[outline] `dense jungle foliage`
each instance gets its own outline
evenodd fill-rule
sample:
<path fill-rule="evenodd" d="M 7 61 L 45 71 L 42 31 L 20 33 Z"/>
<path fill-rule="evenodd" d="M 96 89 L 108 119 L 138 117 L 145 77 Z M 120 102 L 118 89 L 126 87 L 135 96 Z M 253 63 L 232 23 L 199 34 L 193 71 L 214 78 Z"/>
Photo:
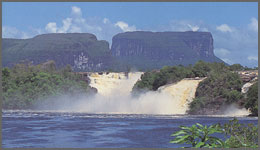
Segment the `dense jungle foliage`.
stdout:
<path fill-rule="evenodd" d="M 258 146 L 258 127 L 252 124 L 242 124 L 235 118 L 231 120 L 223 125 L 219 124 L 216 124 L 209 126 L 206 125 L 204 126 L 198 123 L 193 125 L 190 127 L 184 126 L 180 126 L 181 130 L 177 131 L 170 136 L 174 136 L 174 139 L 169 143 L 186 144 L 187 144 L 187 147 L 203 148 L 207 147 L 208 148 L 243 148 L 241 147 L 248 148 L 257 148 Z M 220 134 L 224 135 L 224 139 L 217 138 L 215 134 Z"/>
<path fill-rule="evenodd" d="M 212 70 L 208 75 L 206 79 L 199 83 L 199 85 L 196 91 L 195 99 L 190 103 L 190 108 L 188 114 L 221 114 L 221 111 L 225 109 L 232 104 L 236 104 L 238 107 L 242 108 L 244 107 L 250 110 L 252 116 L 257 116 L 258 109 L 257 98 L 258 100 L 257 81 L 253 86 L 249 88 L 249 91 L 245 94 L 241 94 L 241 89 L 244 83 L 242 81 L 240 77 L 237 73 L 230 71 L 230 67 L 226 66 L 219 66 Z"/>
<path fill-rule="evenodd" d="M 250 115 L 254 116 L 258 116 L 258 82 L 257 82 L 249 88 L 247 95 L 247 101 L 245 103 L 245 107 L 251 111 L 253 113 Z"/>
<path fill-rule="evenodd" d="M 133 88 L 134 93 L 135 92 L 142 91 L 151 90 L 155 91 L 156 90 L 161 86 L 172 83 L 177 82 L 185 78 L 202 77 L 206 77 L 211 68 L 210 69 L 209 63 L 207 63 L 202 61 L 198 61 L 194 66 L 190 65 L 186 67 L 182 66 L 183 65 L 175 66 L 166 66 L 161 69 L 157 71 L 152 71 L 146 72 L 141 76 L 141 80 L 137 81 Z"/>
<path fill-rule="evenodd" d="M 160 70 L 147 72 L 142 75 L 140 80 L 134 85 L 133 90 L 133 95 L 138 95 L 138 93 L 151 90 L 155 91 L 161 86 L 168 84 L 177 82 L 185 78 L 204 77 L 208 77 L 199 83 L 196 93 L 196 97 L 190 104 L 188 114 L 215 114 L 225 107 L 231 104 L 235 104 L 241 107 L 245 107 L 250 109 L 253 115 L 257 115 L 257 92 L 257 87 L 252 89 L 256 92 L 248 92 L 248 96 L 241 94 L 241 89 L 243 84 L 244 84 L 240 77 L 235 71 L 241 71 L 250 70 L 251 68 L 241 66 L 240 64 L 236 64 L 228 66 L 223 63 L 209 63 L 201 61 L 198 61 L 194 66 L 190 65 L 185 67 L 183 66 L 174 66 L 170 67 L 168 66 L 164 67 Z"/>
<path fill-rule="evenodd" d="M 35 66 L 33 66 L 27 63 L 20 64 L 16 64 L 13 68 L 3 68 L 2 71 L 3 100 L 3 109 L 32 109 L 34 105 L 39 102 L 43 101 L 49 97 L 60 96 L 64 94 L 72 95 L 76 95 L 80 93 L 90 93 L 95 91 L 86 83 L 87 82 L 82 80 L 81 76 L 74 73 L 69 65 L 61 69 L 57 70 L 56 66 L 54 61 L 48 61 L 48 62 Z"/>

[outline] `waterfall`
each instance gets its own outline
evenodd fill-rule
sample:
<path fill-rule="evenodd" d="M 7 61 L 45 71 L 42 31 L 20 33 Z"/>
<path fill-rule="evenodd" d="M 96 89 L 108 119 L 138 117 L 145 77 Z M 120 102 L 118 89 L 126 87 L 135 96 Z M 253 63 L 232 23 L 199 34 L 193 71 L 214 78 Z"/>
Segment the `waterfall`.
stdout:
<path fill-rule="evenodd" d="M 176 113 L 181 114 L 185 114 L 188 109 L 188 105 L 191 101 L 192 103 L 193 98 L 195 98 L 195 93 L 198 85 L 201 81 L 205 79 L 206 78 L 196 79 L 192 79 L 187 78 L 189 79 L 184 79 L 176 83 L 171 84 L 163 86 L 158 89 L 160 92 L 170 94 L 172 98 L 172 99 L 178 106 L 179 107 L 174 108 Z"/>
<path fill-rule="evenodd" d="M 251 86 L 255 83 L 256 83 L 258 78 L 256 76 L 255 78 L 248 82 L 243 85 L 241 89 L 241 93 L 244 93 L 242 94 L 246 93 L 247 93 L 247 92 Z"/>
<path fill-rule="evenodd" d="M 151 91 L 143 93 L 138 97 L 131 97 L 130 93 L 134 85 L 143 73 L 141 72 L 137 72 L 133 73 L 129 73 L 128 77 L 123 73 L 90 73 L 89 77 L 91 81 L 90 86 L 97 88 L 98 92 L 97 96 L 92 100 L 88 101 L 85 105 L 86 107 L 81 109 L 96 113 L 116 113 L 147 114 L 185 114 L 188 108 L 188 103 L 190 103 L 195 96 L 196 89 L 198 85 L 203 79 L 184 79 L 176 83 L 166 85 L 161 87 L 156 91 Z"/>
<path fill-rule="evenodd" d="M 103 96 L 111 96 L 114 92 L 118 92 L 116 93 L 119 94 L 126 96 L 129 95 L 134 85 L 141 76 L 144 73 L 142 72 L 131 72 L 127 74 L 123 72 L 117 73 L 111 72 L 113 73 L 101 73 L 103 74 L 97 73 L 90 73 L 89 77 L 91 81 L 90 84 L 90 86 L 95 88 L 97 89 L 99 94 Z"/>

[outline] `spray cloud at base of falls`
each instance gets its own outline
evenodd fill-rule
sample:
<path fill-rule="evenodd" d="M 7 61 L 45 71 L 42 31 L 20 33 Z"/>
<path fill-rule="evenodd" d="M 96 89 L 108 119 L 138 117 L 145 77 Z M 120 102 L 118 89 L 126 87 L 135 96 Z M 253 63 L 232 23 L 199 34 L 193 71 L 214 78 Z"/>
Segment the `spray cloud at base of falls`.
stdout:
<path fill-rule="evenodd" d="M 184 79 L 179 82 L 172 84 L 166 85 L 161 87 L 156 91 L 149 91 L 141 93 L 139 97 L 135 97 L 131 96 L 131 92 L 134 85 L 140 78 L 143 72 L 131 72 L 127 74 L 123 73 L 105 73 L 101 74 L 97 73 L 90 73 L 89 77 L 91 81 L 90 86 L 97 88 L 98 92 L 96 95 L 90 97 L 84 96 L 79 96 L 75 102 L 76 103 L 70 103 L 69 107 L 63 107 L 67 104 L 64 103 L 60 109 L 65 109 L 69 111 L 81 112 L 92 113 L 117 113 L 124 114 L 122 113 L 131 114 L 185 114 L 188 108 L 188 104 L 195 96 L 196 89 L 199 83 L 202 79 L 197 80 L 193 79 Z M 66 98 L 70 99 L 71 97 Z"/>
<path fill-rule="evenodd" d="M 140 78 L 143 72 L 117 73 L 111 73 L 89 73 L 89 77 L 91 81 L 90 85 L 98 90 L 98 93 L 93 95 L 79 94 L 75 97 L 70 95 L 63 95 L 59 97 L 50 98 L 48 101 L 52 103 L 42 104 L 38 105 L 38 109 L 42 110 L 46 110 L 68 112 L 92 113 L 125 114 L 172 114 L 170 115 L 186 114 L 186 112 L 189 108 L 189 103 L 193 100 L 198 84 L 206 78 L 186 78 L 176 83 L 169 84 L 159 87 L 157 91 L 148 91 L 141 93 L 138 97 L 130 95 L 134 85 Z M 248 110 L 240 108 L 234 105 L 225 106 L 220 113 L 215 115 L 228 116 L 244 116 L 249 114 Z"/>

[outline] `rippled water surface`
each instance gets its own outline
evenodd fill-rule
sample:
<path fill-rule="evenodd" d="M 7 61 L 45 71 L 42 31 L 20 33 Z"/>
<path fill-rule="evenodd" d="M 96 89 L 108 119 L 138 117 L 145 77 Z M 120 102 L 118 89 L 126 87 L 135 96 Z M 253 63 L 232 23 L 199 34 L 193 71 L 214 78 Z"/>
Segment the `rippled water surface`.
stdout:
<path fill-rule="evenodd" d="M 136 148 L 152 148 L 179 147 L 183 145 L 170 144 L 169 141 L 173 138 L 169 135 L 178 130 L 180 125 L 190 126 L 191 125 L 198 122 L 205 125 L 209 125 L 217 123 L 226 123 L 227 121 L 232 119 L 232 117 L 195 116 L 179 115 L 150 115 L 116 114 L 97 114 L 75 113 L 58 112 L 12 111 L 3 111 L 2 116 L 2 144 L 4 148 L 13 148 L 17 147 L 22 148 L 91 148 L 95 147 L 100 148 L 106 148 L 110 147 L 117 148 L 121 147 Z M 238 117 L 241 123 L 252 123 L 257 124 L 258 118 L 246 117 Z"/>

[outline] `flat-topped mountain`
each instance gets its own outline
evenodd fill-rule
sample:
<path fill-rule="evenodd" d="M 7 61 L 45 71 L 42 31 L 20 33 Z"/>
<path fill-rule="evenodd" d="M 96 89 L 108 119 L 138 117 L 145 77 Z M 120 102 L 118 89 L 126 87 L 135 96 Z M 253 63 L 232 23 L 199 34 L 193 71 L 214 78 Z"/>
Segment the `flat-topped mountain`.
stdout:
<path fill-rule="evenodd" d="M 164 66 L 178 65 L 180 64 L 184 65 L 193 64 L 199 60 L 210 62 L 224 62 L 216 57 L 213 52 L 213 39 L 211 33 L 207 32 L 150 32 L 138 31 L 136 32 L 129 32 L 117 34 L 113 37 L 111 51 L 109 48 L 109 42 L 102 40 L 98 40 L 95 35 L 87 33 L 58 33 L 38 35 L 38 36 L 28 39 L 2 39 L 2 61 L 4 67 L 10 67 L 19 62 L 25 60 L 38 64 L 51 60 L 55 61 L 57 66 L 60 67 L 69 64 L 73 67 L 74 71 L 106 71 L 110 70 L 117 71 L 127 71 L 131 66 L 139 70 L 158 69 Z"/>
<path fill-rule="evenodd" d="M 156 68 L 160 68 L 166 65 L 177 65 L 181 64 L 184 65 L 193 64 L 199 60 L 210 62 L 224 62 L 218 58 L 214 54 L 213 49 L 213 40 L 212 36 L 210 32 L 194 32 L 190 31 L 186 32 L 153 32 L 137 31 L 135 32 L 131 32 L 121 33 L 114 36 L 112 40 L 112 49 L 111 47 L 112 54 L 122 61 L 128 64 L 137 68 L 147 69 Z"/>
<path fill-rule="evenodd" d="M 47 34 L 39 35 L 33 38 L 29 39 L 3 39 L 2 42 L 3 66 L 11 66 L 16 63 L 22 60 L 26 60 L 31 61 L 35 64 L 39 64 L 47 61 L 48 60 L 55 60 L 57 67 L 64 66 L 70 64 L 75 70 L 96 71 L 104 70 L 111 67 L 113 61 L 111 53 L 110 55 L 109 42 L 102 40 L 97 40 L 96 36 L 92 34 L 86 33 L 57 33 L 53 34 Z"/>

